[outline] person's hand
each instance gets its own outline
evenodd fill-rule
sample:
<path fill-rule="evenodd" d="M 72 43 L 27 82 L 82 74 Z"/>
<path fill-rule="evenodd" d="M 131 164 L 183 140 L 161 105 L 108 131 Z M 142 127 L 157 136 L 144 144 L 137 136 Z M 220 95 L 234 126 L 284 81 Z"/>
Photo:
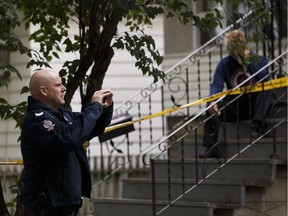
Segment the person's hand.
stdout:
<path fill-rule="evenodd" d="M 103 105 L 105 108 L 111 106 L 113 103 L 113 91 L 112 93 L 111 89 L 107 88 L 102 90 L 106 91 L 105 92 L 104 91 L 105 95 L 103 99 L 103 103 L 104 103 Z"/>
<path fill-rule="evenodd" d="M 218 104 L 215 104 L 209 108 L 208 111 L 211 115 L 214 114 L 217 116 L 219 116 L 221 113 L 219 109 Z"/>
<path fill-rule="evenodd" d="M 108 88 L 104 89 L 98 91 L 95 91 L 95 92 L 92 97 L 91 102 L 97 102 L 101 104 L 104 108 L 106 108 L 112 105 L 113 101 L 113 92 Z"/>

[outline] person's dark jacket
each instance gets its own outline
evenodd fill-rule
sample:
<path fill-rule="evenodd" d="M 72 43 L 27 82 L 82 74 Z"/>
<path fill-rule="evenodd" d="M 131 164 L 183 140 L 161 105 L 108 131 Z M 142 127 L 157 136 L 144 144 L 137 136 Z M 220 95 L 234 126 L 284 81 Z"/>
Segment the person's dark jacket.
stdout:
<path fill-rule="evenodd" d="M 28 109 L 23 123 L 21 137 L 21 148 L 24 164 L 24 171 L 20 196 L 21 203 L 34 208 L 37 204 L 37 197 L 44 192 L 49 194 L 53 206 L 81 205 L 81 197 L 90 197 L 91 189 L 91 182 L 89 165 L 83 143 L 104 132 L 105 128 L 110 124 L 112 118 L 113 106 L 104 109 L 100 103 L 95 102 L 86 107 L 83 112 L 72 112 L 62 108 L 55 112 L 39 101 L 29 96 L 28 99 Z"/>
<path fill-rule="evenodd" d="M 261 56 L 257 59 L 250 58 L 250 62 L 247 66 L 247 71 L 243 71 L 243 66 L 240 65 L 236 59 L 235 59 L 230 55 L 221 60 L 218 64 L 214 75 L 212 84 L 210 86 L 210 95 L 213 95 L 223 91 L 225 84 L 227 89 L 231 89 L 235 87 L 250 76 L 256 74 L 254 73 L 259 72 L 254 78 L 247 83 L 251 85 L 260 80 L 263 82 L 269 79 L 268 67 L 260 72 L 259 70 L 269 63 L 265 57 Z M 251 56 L 255 56 L 255 53 L 253 51 L 249 51 Z"/>

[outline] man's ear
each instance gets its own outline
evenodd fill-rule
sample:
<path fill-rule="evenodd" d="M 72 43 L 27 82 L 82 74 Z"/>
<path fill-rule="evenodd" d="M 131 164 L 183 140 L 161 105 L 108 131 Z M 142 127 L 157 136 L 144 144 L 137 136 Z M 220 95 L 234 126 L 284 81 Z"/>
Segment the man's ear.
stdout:
<path fill-rule="evenodd" d="M 45 95 L 43 96 L 47 96 L 47 90 L 45 86 L 40 86 L 40 94 Z"/>

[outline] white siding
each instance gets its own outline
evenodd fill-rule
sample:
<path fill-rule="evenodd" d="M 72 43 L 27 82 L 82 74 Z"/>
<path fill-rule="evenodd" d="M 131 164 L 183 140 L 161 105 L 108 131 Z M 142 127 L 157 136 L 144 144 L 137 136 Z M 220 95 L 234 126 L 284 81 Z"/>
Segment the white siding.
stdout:
<path fill-rule="evenodd" d="M 5 97 L 10 104 L 13 105 L 18 103 L 22 101 L 26 101 L 28 94 L 19 95 L 23 86 L 28 85 L 28 81 L 30 76 L 30 69 L 26 69 L 26 65 L 29 61 L 28 57 L 21 55 L 17 53 L 10 53 L 10 63 L 18 69 L 22 76 L 22 83 L 17 76 L 13 74 L 10 81 L 8 89 L 4 88 L 0 89 L 1 96 L 5 95 Z M 20 135 L 20 130 L 15 128 L 16 123 L 12 120 L 8 120 L 6 121 L 0 120 L 0 160 L 15 159 L 20 159 L 21 157 L 20 149 L 20 145 L 17 141 Z M 20 26 L 19 28 L 15 30 L 15 33 L 19 35 L 25 45 L 28 46 L 27 36 L 30 32 L 25 31 L 24 26 Z"/>

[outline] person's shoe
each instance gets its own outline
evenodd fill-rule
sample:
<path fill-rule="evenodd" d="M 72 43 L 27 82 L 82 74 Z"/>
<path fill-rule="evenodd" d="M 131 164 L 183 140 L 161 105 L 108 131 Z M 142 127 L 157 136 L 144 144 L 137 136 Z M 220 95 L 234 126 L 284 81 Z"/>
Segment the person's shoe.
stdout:
<path fill-rule="evenodd" d="M 251 125 L 250 135 L 252 138 L 256 138 L 260 136 L 262 132 L 262 126 L 258 125 L 260 124 L 255 124 L 255 123 Z"/>
<path fill-rule="evenodd" d="M 211 150 L 206 150 L 206 151 L 199 154 L 199 158 L 219 158 L 220 156 L 218 150 L 213 149 Z"/>

